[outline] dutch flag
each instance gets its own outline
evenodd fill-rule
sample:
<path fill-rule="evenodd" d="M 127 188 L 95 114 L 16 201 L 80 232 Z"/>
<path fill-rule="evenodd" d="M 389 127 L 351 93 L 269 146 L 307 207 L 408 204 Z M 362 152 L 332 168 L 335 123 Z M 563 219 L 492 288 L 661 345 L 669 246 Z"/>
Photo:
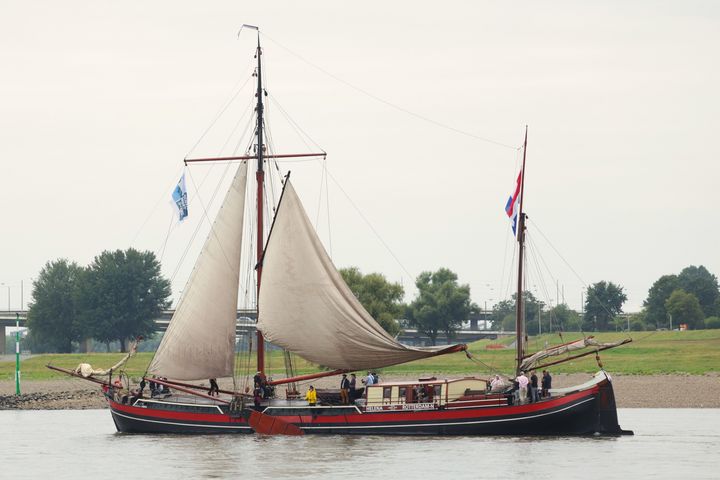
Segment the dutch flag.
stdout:
<path fill-rule="evenodd" d="M 516 188 L 515 189 L 513 195 L 509 197 L 505 207 L 506 214 L 507 214 L 511 222 L 512 229 L 515 236 L 517 236 L 517 221 L 520 208 L 520 197 L 522 181 L 522 169 L 517 178 Z"/>

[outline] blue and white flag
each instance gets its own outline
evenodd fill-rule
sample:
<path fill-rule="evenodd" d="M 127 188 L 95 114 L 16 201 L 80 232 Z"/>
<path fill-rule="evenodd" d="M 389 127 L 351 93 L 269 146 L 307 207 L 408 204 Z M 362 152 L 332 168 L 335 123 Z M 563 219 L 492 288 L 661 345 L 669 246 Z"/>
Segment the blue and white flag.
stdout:
<path fill-rule="evenodd" d="M 184 172 L 172 193 L 172 200 L 175 207 L 178 213 L 179 217 L 179 221 L 183 221 L 188 215 L 188 200 L 186 188 L 185 177 Z"/>

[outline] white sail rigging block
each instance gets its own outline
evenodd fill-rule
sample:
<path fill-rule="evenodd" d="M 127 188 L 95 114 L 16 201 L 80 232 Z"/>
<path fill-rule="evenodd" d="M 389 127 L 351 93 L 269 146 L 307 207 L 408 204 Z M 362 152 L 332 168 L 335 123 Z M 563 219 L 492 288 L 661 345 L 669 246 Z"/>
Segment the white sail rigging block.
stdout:
<path fill-rule="evenodd" d="M 319 365 L 334 369 L 363 370 L 403 363 L 456 350 L 457 345 L 419 348 L 402 345 L 394 339 L 373 319 L 356 298 L 332 263 L 313 227 L 292 185 L 288 179 L 263 259 L 259 299 L 259 318 L 257 326 L 267 340 Z"/>
<path fill-rule="evenodd" d="M 190 276 L 168 328 L 148 369 L 148 373 L 179 380 L 194 380 L 232 376 L 234 368 L 238 291 L 247 177 L 247 162 L 239 165 L 232 183 Z"/>

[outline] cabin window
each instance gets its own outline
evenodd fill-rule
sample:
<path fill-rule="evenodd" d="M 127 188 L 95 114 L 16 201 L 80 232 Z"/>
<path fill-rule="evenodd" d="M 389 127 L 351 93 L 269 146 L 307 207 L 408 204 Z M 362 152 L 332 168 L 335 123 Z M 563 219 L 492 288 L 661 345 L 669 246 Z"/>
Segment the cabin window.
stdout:
<path fill-rule="evenodd" d="M 401 404 L 402 403 L 406 402 L 407 390 L 407 388 L 405 387 L 399 387 L 398 396 L 398 400 Z"/>
<path fill-rule="evenodd" d="M 388 401 L 391 397 L 392 387 L 384 387 L 383 390 L 383 399 L 388 399 Z"/>

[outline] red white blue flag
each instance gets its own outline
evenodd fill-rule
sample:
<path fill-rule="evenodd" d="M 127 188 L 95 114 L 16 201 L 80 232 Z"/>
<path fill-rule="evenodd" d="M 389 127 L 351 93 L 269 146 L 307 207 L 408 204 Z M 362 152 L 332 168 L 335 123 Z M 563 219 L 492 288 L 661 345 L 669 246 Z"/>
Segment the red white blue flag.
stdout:
<path fill-rule="evenodd" d="M 511 222 L 512 229 L 514 234 L 517 235 L 517 223 L 520 207 L 520 199 L 522 180 L 522 171 L 520 171 L 517 180 L 516 186 L 513 194 L 509 197 L 505 207 L 506 214 L 507 214 Z"/>

